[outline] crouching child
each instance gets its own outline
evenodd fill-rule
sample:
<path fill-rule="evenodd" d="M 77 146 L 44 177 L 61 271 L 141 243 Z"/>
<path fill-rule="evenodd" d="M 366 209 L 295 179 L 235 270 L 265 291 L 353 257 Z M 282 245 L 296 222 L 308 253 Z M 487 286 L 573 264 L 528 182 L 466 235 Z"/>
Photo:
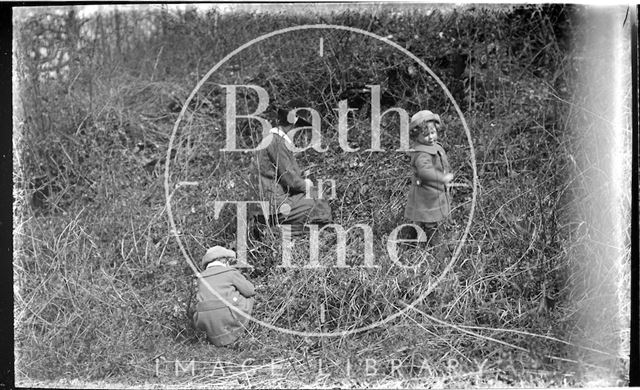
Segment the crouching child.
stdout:
<path fill-rule="evenodd" d="M 248 322 L 248 318 L 232 310 L 211 291 L 213 289 L 230 304 L 251 316 L 254 303 L 255 287 L 237 269 L 229 265 L 229 260 L 236 257 L 235 252 L 220 246 L 209 248 L 202 260 L 201 264 L 204 269 L 201 273 L 202 277 L 198 279 L 197 302 L 193 319 L 196 328 L 205 331 L 210 342 L 217 346 L 227 346 L 237 340 Z"/>

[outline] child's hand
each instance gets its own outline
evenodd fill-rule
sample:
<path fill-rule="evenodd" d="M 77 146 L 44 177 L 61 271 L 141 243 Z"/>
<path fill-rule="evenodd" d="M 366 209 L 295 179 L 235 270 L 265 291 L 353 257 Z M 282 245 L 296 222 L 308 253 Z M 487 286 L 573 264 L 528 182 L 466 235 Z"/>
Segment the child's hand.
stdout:
<path fill-rule="evenodd" d="M 453 179 L 454 178 L 453 174 L 449 173 L 448 173 L 444 175 L 443 179 L 445 184 L 449 184 Z"/>

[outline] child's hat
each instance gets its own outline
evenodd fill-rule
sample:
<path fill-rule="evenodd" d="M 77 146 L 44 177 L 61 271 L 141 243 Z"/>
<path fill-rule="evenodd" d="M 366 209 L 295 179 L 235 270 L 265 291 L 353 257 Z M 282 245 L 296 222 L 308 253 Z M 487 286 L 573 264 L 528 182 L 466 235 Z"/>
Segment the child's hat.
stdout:
<path fill-rule="evenodd" d="M 428 110 L 422 110 L 413 115 L 411 119 L 410 125 L 410 129 L 415 127 L 424 122 L 433 121 L 438 122 L 436 123 L 441 124 L 441 121 L 439 115 L 435 114 Z"/>
<path fill-rule="evenodd" d="M 236 253 L 232 250 L 228 249 L 221 246 L 216 246 L 209 248 L 203 257 L 201 263 L 202 268 L 206 267 L 209 263 L 216 259 L 221 258 L 236 258 Z"/>

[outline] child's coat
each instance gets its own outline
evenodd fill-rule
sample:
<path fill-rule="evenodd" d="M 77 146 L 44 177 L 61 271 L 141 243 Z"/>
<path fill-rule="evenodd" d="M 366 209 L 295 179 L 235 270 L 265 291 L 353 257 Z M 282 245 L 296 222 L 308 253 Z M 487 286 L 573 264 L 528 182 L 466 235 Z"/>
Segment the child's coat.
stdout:
<path fill-rule="evenodd" d="M 413 146 L 414 152 L 412 151 L 411 164 L 414 174 L 405 212 L 405 218 L 418 222 L 438 222 L 448 217 L 450 209 L 449 195 L 443 179 L 446 173 L 450 172 L 450 168 L 445 151 L 438 142 L 433 145 L 429 145 L 417 144 Z"/>
<path fill-rule="evenodd" d="M 254 302 L 255 288 L 236 268 L 225 266 L 212 266 L 202 272 L 202 278 L 198 280 L 198 301 L 193 318 L 196 328 L 206 331 L 208 339 L 216 346 L 224 346 L 232 343 L 238 338 L 248 319 L 229 308 L 210 291 L 207 284 L 221 295 L 226 300 L 249 315 L 251 314 Z"/>
<path fill-rule="evenodd" d="M 258 178 L 258 197 L 262 200 L 269 201 L 271 218 L 271 223 L 293 225 L 293 232 L 301 232 L 303 224 L 316 224 L 321 225 L 332 222 L 331 209 L 326 199 L 320 199 L 312 193 L 308 197 L 306 193 L 307 189 L 305 180 L 293 153 L 286 144 L 291 142 L 284 132 L 278 128 L 274 128 L 264 141 L 268 146 L 258 151 L 256 155 L 254 175 Z M 253 214 L 263 218 L 260 210 L 251 208 Z M 285 214 L 281 214 L 282 205 L 287 205 L 289 212 Z"/>

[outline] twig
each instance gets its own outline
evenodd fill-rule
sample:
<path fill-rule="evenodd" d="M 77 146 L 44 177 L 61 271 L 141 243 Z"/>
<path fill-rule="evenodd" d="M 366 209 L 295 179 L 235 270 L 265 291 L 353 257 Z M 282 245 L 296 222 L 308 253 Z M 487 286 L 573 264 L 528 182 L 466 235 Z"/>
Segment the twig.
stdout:
<path fill-rule="evenodd" d="M 618 357 L 610 353 L 598 350 L 588 347 L 576 344 L 559 339 L 553 337 L 540 334 L 537 334 L 524 331 L 510 329 L 498 328 L 491 328 L 475 326 L 464 325 L 460 325 L 461 328 L 492 331 L 514 333 L 529 336 L 541 338 L 561 343 L 594 352 L 606 355 L 613 357 Z"/>
<path fill-rule="evenodd" d="M 157 67 L 159 60 L 164 48 L 164 44 L 160 49 L 156 58 L 153 69 L 150 79 L 151 83 L 153 81 Z"/>
<path fill-rule="evenodd" d="M 466 333 L 478 338 L 494 342 L 525 352 L 530 352 L 525 348 L 524 348 L 493 338 L 475 333 L 464 329 L 457 325 L 451 324 L 436 318 L 427 314 L 421 310 L 413 306 L 407 304 L 403 302 L 401 302 L 402 305 L 407 307 L 421 314 L 432 321 L 442 325 L 450 327 L 455 329 L 461 332 Z"/>

